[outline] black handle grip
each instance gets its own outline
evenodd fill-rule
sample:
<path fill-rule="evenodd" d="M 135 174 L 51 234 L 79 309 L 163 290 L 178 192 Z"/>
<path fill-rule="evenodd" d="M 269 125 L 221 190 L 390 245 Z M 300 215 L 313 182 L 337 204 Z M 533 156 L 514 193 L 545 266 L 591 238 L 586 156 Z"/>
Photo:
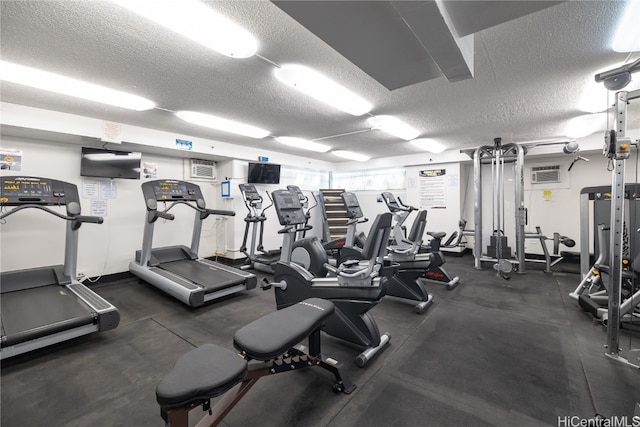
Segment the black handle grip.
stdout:
<path fill-rule="evenodd" d="M 93 216 L 75 216 L 74 219 L 79 222 L 86 223 L 102 224 L 104 220 L 103 217 Z"/>
<path fill-rule="evenodd" d="M 172 214 L 159 211 L 158 210 L 155 214 L 157 217 L 169 220 L 174 220 L 175 216 Z"/>
<path fill-rule="evenodd" d="M 234 216 L 236 215 L 235 211 L 226 210 L 208 209 L 207 208 L 206 213 L 213 215 L 230 216 Z"/>

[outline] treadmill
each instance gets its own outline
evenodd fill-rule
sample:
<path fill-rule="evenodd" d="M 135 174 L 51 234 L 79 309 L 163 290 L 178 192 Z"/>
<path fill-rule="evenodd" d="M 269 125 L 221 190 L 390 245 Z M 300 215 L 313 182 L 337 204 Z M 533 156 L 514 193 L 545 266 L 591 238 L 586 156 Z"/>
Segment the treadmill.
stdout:
<path fill-rule="evenodd" d="M 142 250 L 136 251 L 135 260 L 129 264 L 130 272 L 191 307 L 198 307 L 209 301 L 238 292 L 255 288 L 258 279 L 254 274 L 242 271 L 235 268 L 199 257 L 198 253 L 202 223 L 209 215 L 221 215 L 232 216 L 236 213 L 232 211 L 207 209 L 200 187 L 195 184 L 178 180 L 155 180 L 142 183 L 142 190 L 147 210 L 146 221 L 144 230 Z M 157 248 L 152 247 L 155 221 L 159 218 L 174 220 L 174 215 L 168 212 L 178 204 L 183 204 L 195 210 L 195 215 L 191 247 L 180 245 Z M 164 202 L 169 204 L 165 210 L 158 210 L 158 202 Z"/>
<path fill-rule="evenodd" d="M 113 329 L 119 324 L 120 316 L 118 310 L 107 301 L 76 280 L 77 251 L 78 247 L 78 230 L 83 223 L 103 223 L 102 217 L 80 215 L 81 209 L 77 186 L 71 183 L 47 178 L 35 177 L 6 176 L 1 178 L 0 206 L 14 208 L 0 215 L 0 220 L 27 209 L 38 209 L 67 221 L 64 255 L 64 265 L 58 265 L 5 272 L 1 272 L 1 336 L 0 359 L 11 357 L 87 334 Z M 58 206 L 67 208 L 65 214 L 47 207 Z"/>

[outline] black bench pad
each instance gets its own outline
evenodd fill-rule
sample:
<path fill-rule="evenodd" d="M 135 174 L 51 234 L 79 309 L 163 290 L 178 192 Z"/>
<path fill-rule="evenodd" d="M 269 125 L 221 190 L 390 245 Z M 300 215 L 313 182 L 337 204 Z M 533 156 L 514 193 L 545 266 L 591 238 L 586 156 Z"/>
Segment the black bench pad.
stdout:
<path fill-rule="evenodd" d="M 234 338 L 234 346 L 250 358 L 263 361 L 271 360 L 281 355 L 298 343 L 306 338 L 323 325 L 324 320 L 334 312 L 334 306 L 332 302 L 318 298 L 310 298 L 286 308 L 266 315 L 243 327 L 236 332 Z"/>
<path fill-rule="evenodd" d="M 162 380 L 156 388 L 156 395 L 157 401 L 161 406 L 166 408 L 183 406 L 198 400 L 209 399 L 221 395 L 243 380 L 247 369 L 247 361 L 239 356 L 236 352 L 213 344 L 206 344 L 183 355 L 178 359 L 173 369 Z"/>

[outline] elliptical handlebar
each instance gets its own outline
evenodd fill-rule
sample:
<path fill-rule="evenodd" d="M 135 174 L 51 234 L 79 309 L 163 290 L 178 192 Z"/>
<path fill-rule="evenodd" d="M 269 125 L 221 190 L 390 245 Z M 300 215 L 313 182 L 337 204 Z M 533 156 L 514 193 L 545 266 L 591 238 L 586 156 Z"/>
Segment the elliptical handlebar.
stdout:
<path fill-rule="evenodd" d="M 417 208 L 410 205 L 405 204 L 401 199 L 400 197 L 397 198 L 398 202 L 398 205 L 400 210 L 403 210 L 411 212 L 417 210 Z"/>
<path fill-rule="evenodd" d="M 269 208 L 273 206 L 274 203 L 273 200 L 272 196 L 270 195 L 268 191 L 264 193 L 266 193 L 270 203 L 264 208 L 263 208 L 261 213 L 260 215 L 264 217 L 265 216 L 264 214 Z"/>

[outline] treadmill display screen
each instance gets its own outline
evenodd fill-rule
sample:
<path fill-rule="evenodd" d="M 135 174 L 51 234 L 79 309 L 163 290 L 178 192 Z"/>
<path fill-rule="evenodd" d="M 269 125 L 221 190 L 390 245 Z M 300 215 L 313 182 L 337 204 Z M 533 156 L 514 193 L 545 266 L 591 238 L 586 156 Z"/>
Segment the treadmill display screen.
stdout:
<path fill-rule="evenodd" d="M 189 193 L 185 184 L 181 182 L 167 181 L 162 181 L 155 184 L 154 188 L 154 192 L 157 200 L 182 200 L 191 198 Z"/>
<path fill-rule="evenodd" d="M 47 180 L 23 178 L 16 179 L 7 179 L 3 180 L 2 193 L 2 197 L 33 198 L 48 199 L 54 196 L 53 194 L 51 182 Z"/>

